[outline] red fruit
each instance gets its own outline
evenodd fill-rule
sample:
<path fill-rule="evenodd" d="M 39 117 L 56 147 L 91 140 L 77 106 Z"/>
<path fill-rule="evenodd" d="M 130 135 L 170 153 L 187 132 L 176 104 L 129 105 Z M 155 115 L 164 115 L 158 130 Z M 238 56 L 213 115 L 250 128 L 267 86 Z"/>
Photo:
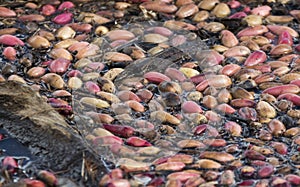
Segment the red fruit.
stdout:
<path fill-rule="evenodd" d="M 81 77 L 84 75 L 78 70 L 72 70 L 66 75 L 69 77 Z"/>
<path fill-rule="evenodd" d="M 300 52 L 300 45 L 299 43 L 296 47 L 295 45 L 295 50 L 299 52 Z"/>
<path fill-rule="evenodd" d="M 265 156 L 253 150 L 248 150 L 244 152 L 245 156 L 246 157 L 252 160 L 265 160 L 266 158 Z"/>
<path fill-rule="evenodd" d="M 200 135 L 205 132 L 206 128 L 207 130 L 207 125 L 205 124 L 201 124 L 203 125 L 200 125 L 196 127 L 195 127 L 194 131 L 194 135 Z"/>
<path fill-rule="evenodd" d="M 4 134 L 0 134 L 0 141 L 4 139 L 5 139 L 5 135 Z"/>
<path fill-rule="evenodd" d="M 250 179 L 251 180 L 245 180 L 239 183 L 238 186 L 240 187 L 244 187 L 253 186 L 255 183 L 255 181 Z"/>
<path fill-rule="evenodd" d="M 276 151 L 277 152 L 282 155 L 283 155 L 287 154 L 288 150 L 288 148 L 286 144 L 279 142 L 272 142 L 271 145 Z"/>
<path fill-rule="evenodd" d="M 50 98 L 49 97 L 48 101 L 51 106 L 57 110 L 58 110 L 59 113 L 63 115 L 68 115 L 72 114 L 72 107 L 65 101 L 60 99 Z"/>
<path fill-rule="evenodd" d="M 291 84 L 286 84 L 288 85 L 273 86 L 275 87 L 267 88 L 267 89 L 263 91 L 263 93 L 267 93 L 273 95 L 273 96 L 277 96 L 288 93 L 296 94 L 297 93 L 300 91 L 300 89 L 297 85 Z"/>
<path fill-rule="evenodd" d="M 293 45 L 293 39 L 289 32 L 288 31 L 284 31 L 280 33 L 278 41 L 278 44 L 287 44 L 291 46 Z"/>
<path fill-rule="evenodd" d="M 32 179 L 26 178 L 28 179 L 22 179 L 22 180 L 26 185 L 26 187 L 46 187 L 46 186 L 43 182 L 39 180 Z"/>
<path fill-rule="evenodd" d="M 131 137 L 127 139 L 126 142 L 127 144 L 132 146 L 139 147 L 143 147 L 152 146 L 152 144 L 145 140 L 138 137 Z"/>
<path fill-rule="evenodd" d="M 291 84 L 295 84 L 294 85 L 300 86 L 300 79 L 295 79 L 297 80 L 293 80 L 289 83 Z"/>
<path fill-rule="evenodd" d="M 200 75 L 196 75 L 190 78 L 193 83 L 198 84 L 200 83 L 206 79 L 206 75 L 204 74 L 198 74 Z"/>
<path fill-rule="evenodd" d="M 114 134 L 115 135 L 127 138 L 133 136 L 133 135 L 135 131 L 132 127 L 124 125 L 117 125 L 107 124 L 103 124 L 103 127 L 107 130 Z"/>
<path fill-rule="evenodd" d="M 251 166 L 261 166 L 259 167 L 264 166 L 268 163 L 267 162 L 260 160 L 255 160 L 251 161 Z M 250 149 L 252 145 L 250 145 L 249 147 Z"/>
<path fill-rule="evenodd" d="M 199 83 L 196 87 L 196 90 L 201 92 L 205 90 L 209 85 L 209 81 L 207 80 L 203 80 L 203 81 Z"/>
<path fill-rule="evenodd" d="M 235 13 L 228 18 L 232 19 L 241 19 L 247 16 L 248 15 L 244 12 L 237 12 Z"/>
<path fill-rule="evenodd" d="M 300 185 L 300 176 L 293 174 L 289 174 L 284 177 L 284 178 L 292 184 L 295 185 Z"/>
<path fill-rule="evenodd" d="M 163 186 L 164 183 L 165 185 L 165 179 L 162 177 L 154 177 L 156 178 L 152 179 L 148 185 L 149 186 Z"/>
<path fill-rule="evenodd" d="M 231 100 L 230 104 L 231 106 L 240 108 L 243 107 L 254 107 L 256 104 L 256 102 L 250 99 L 245 99 L 241 98 L 243 99 L 235 99 Z"/>
<path fill-rule="evenodd" d="M 285 99 L 290 101 L 293 102 L 294 105 L 296 106 L 300 106 L 300 96 L 297 95 L 292 93 L 287 93 L 279 95 L 277 99 L 279 100 L 281 99 Z"/>
<path fill-rule="evenodd" d="M 274 166 L 270 165 L 272 164 L 268 164 L 266 165 L 261 167 L 258 171 L 258 176 L 261 178 L 265 178 L 269 177 L 273 174 L 274 170 Z"/>

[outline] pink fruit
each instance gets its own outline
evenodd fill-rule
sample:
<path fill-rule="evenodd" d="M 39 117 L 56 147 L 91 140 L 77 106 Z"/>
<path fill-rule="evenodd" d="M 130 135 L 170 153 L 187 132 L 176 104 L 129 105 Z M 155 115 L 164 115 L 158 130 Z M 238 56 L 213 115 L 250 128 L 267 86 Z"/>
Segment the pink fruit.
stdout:
<path fill-rule="evenodd" d="M 288 153 L 288 148 L 286 144 L 281 142 L 272 142 L 271 145 L 276 151 L 277 152 L 282 155 L 284 155 Z"/>
<path fill-rule="evenodd" d="M 64 58 L 58 58 L 54 60 L 53 60 L 49 66 L 50 72 L 55 73 L 61 74 L 66 72 L 71 63 L 70 61 Z"/>
<path fill-rule="evenodd" d="M 18 164 L 17 162 L 14 158 L 10 156 L 6 156 L 2 161 L 2 165 L 3 169 L 4 169 L 12 173 L 15 172 L 15 169 L 18 168 Z"/>
<path fill-rule="evenodd" d="M 242 132 L 242 128 L 238 123 L 231 121 L 227 121 L 229 122 L 226 122 L 224 126 L 227 131 L 229 131 L 229 133 L 233 136 L 240 136 Z"/>
<path fill-rule="evenodd" d="M 231 19 L 241 19 L 247 16 L 248 15 L 244 12 L 237 12 L 228 17 Z"/>
<path fill-rule="evenodd" d="M 281 99 L 285 99 L 290 101 L 293 102 L 294 105 L 296 106 L 300 106 L 300 96 L 297 95 L 292 93 L 287 93 L 279 95 L 277 99 L 279 100 Z"/>
<path fill-rule="evenodd" d="M 70 9 L 75 7 L 75 6 L 72 2 L 68 1 L 64 1 L 66 2 L 61 3 L 59 7 L 58 6 L 58 10 L 65 10 Z"/>
<path fill-rule="evenodd" d="M 2 6 L 0 6 L 0 17 L 15 17 L 16 15 L 15 11 L 14 11 Z"/>
<path fill-rule="evenodd" d="M 204 111 L 200 108 L 202 107 L 193 101 L 186 101 L 182 104 L 182 108 L 183 112 L 188 113 L 201 113 Z"/>
<path fill-rule="evenodd" d="M 291 35 L 288 31 L 284 31 L 279 34 L 278 44 L 286 44 L 292 46 L 293 44 L 293 39 Z"/>
<path fill-rule="evenodd" d="M 4 54 L 5 58 L 12 61 L 16 59 L 17 52 L 16 51 L 13 47 L 6 47 L 3 51 L 3 56 Z"/>
<path fill-rule="evenodd" d="M 236 110 L 232 107 L 229 105 L 225 103 L 223 103 L 218 105 L 214 108 L 218 111 L 226 114 L 232 114 L 236 112 Z"/>
<path fill-rule="evenodd" d="M 250 54 L 244 63 L 245 66 L 252 66 L 262 63 L 266 61 L 267 57 L 266 53 L 264 51 L 258 50 L 259 51 L 254 51 L 254 52 Z"/>
<path fill-rule="evenodd" d="M 259 6 L 251 10 L 251 13 L 255 15 L 265 16 L 269 15 L 271 10 L 272 10 L 270 6 L 264 5 L 266 6 Z"/>
<path fill-rule="evenodd" d="M 63 25 L 71 22 L 73 15 L 72 13 L 63 13 L 58 15 L 52 20 L 57 24 Z"/>
<path fill-rule="evenodd" d="M 298 32 L 291 28 L 291 27 L 279 25 L 268 25 L 267 28 L 272 32 L 278 35 L 280 35 L 283 31 L 284 33 L 284 31 L 289 33 L 292 37 L 299 37 L 299 36 Z"/>
<path fill-rule="evenodd" d="M 91 93 L 94 94 L 100 91 L 101 91 L 100 87 L 95 83 L 91 81 L 87 81 L 85 84 L 85 88 Z"/>
<path fill-rule="evenodd" d="M 54 6 L 49 4 L 47 4 L 43 6 L 41 10 L 41 13 L 46 16 L 49 16 L 55 13 L 56 10 Z"/>
<path fill-rule="evenodd" d="M 200 92 L 204 91 L 209 85 L 208 80 L 203 80 L 203 81 L 199 83 L 196 87 L 196 90 Z"/>
<path fill-rule="evenodd" d="M 147 31 L 162 35 L 162 36 L 166 36 L 167 37 L 173 34 L 173 32 L 167 28 L 163 27 L 152 27 L 148 29 L 147 30 Z"/>
<path fill-rule="evenodd" d="M 222 69 L 220 69 L 219 73 L 224 75 L 231 76 L 232 76 L 238 72 L 241 68 L 241 66 L 236 64 L 229 64 L 225 65 Z"/>
<path fill-rule="evenodd" d="M 297 94 L 300 90 L 300 89 L 297 85 L 291 84 L 286 84 L 288 85 L 273 86 L 275 87 L 267 88 L 267 89 L 263 91 L 263 93 L 267 93 L 272 95 L 274 96 L 278 96 L 282 94 L 290 93 L 293 94 Z"/>
<path fill-rule="evenodd" d="M 292 184 L 295 185 L 300 185 L 300 176 L 298 175 L 293 174 L 289 174 L 284 177 L 284 178 Z"/>
<path fill-rule="evenodd" d="M 20 40 L 20 39 L 15 36 L 7 34 L 3 34 L 5 35 L 1 35 L 0 38 L 0 44 L 2 44 L 10 46 L 15 46 L 17 45 L 24 46 L 24 42 Z"/>
<path fill-rule="evenodd" d="M 157 72 L 149 72 L 144 74 L 144 78 L 145 78 L 151 82 L 156 83 L 160 83 L 164 81 L 171 81 L 171 79 L 165 75 L 161 73 Z"/>
<path fill-rule="evenodd" d="M 250 99 L 242 99 L 238 98 L 240 99 L 235 99 L 231 100 L 230 104 L 235 107 L 241 108 L 242 107 L 254 107 L 256 104 L 256 102 Z"/>
<path fill-rule="evenodd" d="M 268 28 L 266 26 L 262 25 L 257 25 L 259 26 L 249 27 L 248 27 L 240 31 L 237 35 L 238 38 L 239 36 L 239 38 L 243 36 L 253 36 L 260 35 L 264 33 L 268 32 Z"/>
<path fill-rule="evenodd" d="M 141 102 L 141 100 L 136 94 L 131 91 L 127 90 L 123 90 L 117 93 L 118 98 L 122 101 L 134 100 L 138 102 Z"/>
<path fill-rule="evenodd" d="M 242 5 L 241 4 L 240 2 L 235 0 L 232 0 L 227 3 L 230 7 L 231 8 L 233 9 L 238 8 Z"/>
<path fill-rule="evenodd" d="M 68 72 L 67 76 L 70 77 L 81 77 L 84 75 L 78 70 L 70 70 L 72 71 Z"/>
<path fill-rule="evenodd" d="M 26 187 L 46 187 L 46 184 L 39 180 L 26 178 L 27 179 L 23 179 L 20 181 L 24 182 Z"/>

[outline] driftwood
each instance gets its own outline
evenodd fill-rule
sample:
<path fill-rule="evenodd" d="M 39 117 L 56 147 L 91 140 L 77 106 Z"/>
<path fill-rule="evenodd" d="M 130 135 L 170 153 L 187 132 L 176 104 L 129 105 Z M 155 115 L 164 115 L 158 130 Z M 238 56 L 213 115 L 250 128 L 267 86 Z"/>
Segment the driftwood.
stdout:
<path fill-rule="evenodd" d="M 33 91 L 30 87 L 20 83 L 7 81 L 0 83 L 0 127 L 4 129 L 13 137 L 17 138 L 19 142 L 28 147 L 31 152 L 36 158 L 34 164 L 37 169 L 49 169 L 55 172 L 61 173 L 65 177 L 71 178 L 77 182 L 84 182 L 85 185 L 92 186 L 97 186 L 97 182 L 105 172 L 105 168 L 101 162 L 101 158 L 94 154 L 86 145 L 81 137 L 75 129 L 65 122 L 64 118 L 55 111 L 51 106 L 47 104 L 39 94 Z M 88 173 L 87 181 L 84 181 L 82 176 L 83 159 L 85 159 L 85 163 L 93 166 L 94 169 L 92 173 Z M 92 175 L 96 176 L 95 180 L 92 179 Z"/>

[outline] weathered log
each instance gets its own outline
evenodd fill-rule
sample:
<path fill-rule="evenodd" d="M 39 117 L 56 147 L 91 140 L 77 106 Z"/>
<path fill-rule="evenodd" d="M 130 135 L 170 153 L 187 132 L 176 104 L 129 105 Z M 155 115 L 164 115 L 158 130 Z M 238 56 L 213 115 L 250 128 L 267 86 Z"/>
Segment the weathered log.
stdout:
<path fill-rule="evenodd" d="M 86 145 L 84 141 L 75 129 L 65 122 L 64 118 L 48 104 L 43 99 L 38 93 L 33 91 L 29 86 L 15 82 L 10 81 L 0 83 L 0 127 L 4 129 L 13 137 L 17 138 L 19 142 L 28 147 L 31 152 L 36 158 L 33 163 L 37 169 L 51 169 L 52 171 L 61 173 L 65 177 L 94 186 L 97 186 L 97 180 L 100 180 L 105 171 L 101 158 L 94 154 L 92 150 Z M 85 159 L 85 163 L 90 165 L 92 164 L 94 169 L 92 173 L 89 173 L 88 179 L 86 182 L 81 175 L 83 159 Z M 92 175 L 96 176 L 95 180 L 92 180 Z"/>

